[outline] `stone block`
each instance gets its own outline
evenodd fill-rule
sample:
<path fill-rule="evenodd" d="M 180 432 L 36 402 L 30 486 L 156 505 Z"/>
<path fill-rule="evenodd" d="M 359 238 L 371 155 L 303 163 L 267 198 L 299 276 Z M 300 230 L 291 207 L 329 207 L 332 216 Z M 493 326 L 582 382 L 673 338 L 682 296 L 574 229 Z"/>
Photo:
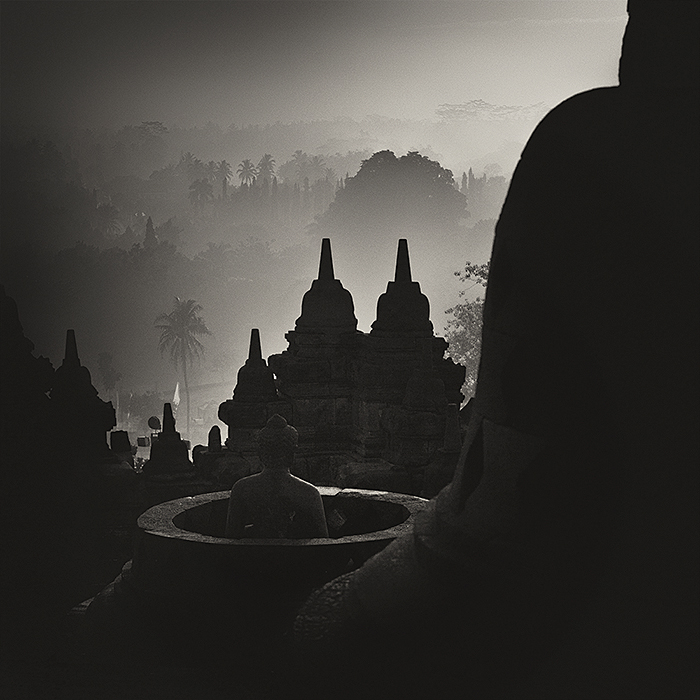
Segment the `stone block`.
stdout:
<path fill-rule="evenodd" d="M 342 488 L 355 488 L 404 493 L 412 493 L 414 489 L 413 481 L 409 473 L 402 469 L 397 469 L 390 464 L 383 460 L 374 460 L 359 462 L 350 462 L 339 466 L 335 473 L 336 484 Z"/>
<path fill-rule="evenodd" d="M 331 366 L 329 361 L 324 359 L 308 358 L 303 360 L 299 360 L 288 364 L 283 373 L 279 373 L 278 376 L 282 384 L 283 388 L 288 384 L 311 383 L 324 383 L 331 380 Z"/>
<path fill-rule="evenodd" d="M 402 438 L 402 437 L 432 440 L 439 440 L 444 436 L 445 426 L 445 415 L 426 411 L 415 411 L 401 407 L 389 406 L 382 412 L 381 427 L 393 437 Z"/>
<path fill-rule="evenodd" d="M 336 396 L 334 403 L 334 421 L 337 426 L 348 426 L 352 424 L 352 402 L 350 396 Z"/>
<path fill-rule="evenodd" d="M 293 417 L 292 424 L 297 429 L 301 426 L 312 426 L 317 427 L 321 425 L 333 422 L 334 410 L 334 402 L 332 398 L 320 398 L 316 399 L 296 399 L 293 404 Z"/>
<path fill-rule="evenodd" d="M 400 438 L 402 439 L 393 440 L 383 454 L 386 459 L 394 464 L 410 469 L 426 466 L 433 458 L 442 444 L 442 440 L 427 440 L 415 438 Z"/>

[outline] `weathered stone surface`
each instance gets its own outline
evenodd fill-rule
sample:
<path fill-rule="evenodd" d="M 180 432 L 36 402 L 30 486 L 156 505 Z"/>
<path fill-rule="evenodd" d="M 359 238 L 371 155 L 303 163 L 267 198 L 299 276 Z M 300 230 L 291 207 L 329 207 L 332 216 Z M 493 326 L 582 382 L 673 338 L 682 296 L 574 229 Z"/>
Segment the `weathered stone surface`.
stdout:
<path fill-rule="evenodd" d="M 413 492 L 414 484 L 410 474 L 404 469 L 396 467 L 388 461 L 378 459 L 361 462 L 349 462 L 339 466 L 335 476 L 336 485 L 343 488 L 358 488 L 409 494 Z"/>
<path fill-rule="evenodd" d="M 386 458 L 389 453 L 406 461 L 406 465 L 426 464 L 441 442 L 447 401 L 462 401 L 460 390 L 464 377 L 464 368 L 443 357 L 448 345 L 445 340 L 434 336 L 429 318 L 429 304 L 418 283 L 412 281 L 406 239 L 399 241 L 395 277 L 378 303 L 378 315 L 371 334 L 358 332 L 354 320 L 341 332 L 342 320 L 334 324 L 323 320 L 330 307 L 337 303 L 340 316 L 349 319 L 346 292 L 335 278 L 330 257 L 330 241 L 324 241 L 319 276 L 305 298 L 301 316 L 294 330 L 285 334 L 290 346 L 285 351 L 268 359 L 269 366 L 276 376 L 281 397 L 289 403 L 290 411 L 284 414 L 299 431 L 300 443 L 306 450 L 303 469 L 307 475 L 313 473 L 324 483 L 333 483 L 326 458 L 313 459 L 310 450 L 323 451 L 324 446 L 335 443 L 335 449 L 353 454 L 360 459 Z M 382 410 L 403 405 L 406 412 L 419 411 L 436 415 L 382 421 Z M 256 425 L 263 413 L 250 420 L 237 415 L 234 405 L 222 404 L 220 415 L 226 414 L 230 424 Z M 414 441 L 402 447 L 399 443 L 405 434 Z M 416 456 L 409 456 L 410 450 L 416 448 Z"/>

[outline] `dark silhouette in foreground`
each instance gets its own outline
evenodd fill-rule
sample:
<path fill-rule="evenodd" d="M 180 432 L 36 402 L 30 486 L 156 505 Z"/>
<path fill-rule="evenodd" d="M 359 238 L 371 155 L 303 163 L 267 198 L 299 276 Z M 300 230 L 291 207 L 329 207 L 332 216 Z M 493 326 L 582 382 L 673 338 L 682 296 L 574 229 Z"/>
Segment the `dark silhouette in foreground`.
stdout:
<path fill-rule="evenodd" d="M 382 698 L 446 697 L 659 699 L 698 697 L 698 415 L 700 338 L 698 292 L 698 3 L 631 2 L 620 67 L 620 87 L 595 89 L 568 99 L 544 117 L 521 156 L 497 228 L 485 305 L 482 355 L 475 401 L 455 478 L 432 502 L 413 529 L 359 569 L 332 582 L 309 599 L 296 624 L 298 655 L 307 665 L 308 696 Z M 643 174 L 658 167 L 674 175 L 658 185 Z M 649 282 L 666 270 L 661 292 Z"/>

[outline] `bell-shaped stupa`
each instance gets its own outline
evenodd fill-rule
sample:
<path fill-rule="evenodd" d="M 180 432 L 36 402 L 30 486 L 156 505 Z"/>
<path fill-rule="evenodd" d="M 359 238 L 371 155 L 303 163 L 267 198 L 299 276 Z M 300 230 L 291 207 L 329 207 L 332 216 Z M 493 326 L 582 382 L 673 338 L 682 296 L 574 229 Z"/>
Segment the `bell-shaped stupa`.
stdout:
<path fill-rule="evenodd" d="M 299 333 L 312 333 L 333 334 L 354 333 L 357 328 L 357 320 L 355 316 L 352 296 L 335 277 L 334 273 L 330 239 L 324 237 L 322 244 L 318 276 L 304 296 L 302 302 L 302 312 L 295 324 L 295 331 Z"/>
<path fill-rule="evenodd" d="M 388 282 L 386 292 L 378 298 L 376 319 L 372 325 L 371 335 L 381 336 L 433 337 L 433 326 L 430 320 L 430 306 L 428 298 L 421 292 L 420 284 L 412 280 L 407 239 L 399 239 L 394 282 Z"/>

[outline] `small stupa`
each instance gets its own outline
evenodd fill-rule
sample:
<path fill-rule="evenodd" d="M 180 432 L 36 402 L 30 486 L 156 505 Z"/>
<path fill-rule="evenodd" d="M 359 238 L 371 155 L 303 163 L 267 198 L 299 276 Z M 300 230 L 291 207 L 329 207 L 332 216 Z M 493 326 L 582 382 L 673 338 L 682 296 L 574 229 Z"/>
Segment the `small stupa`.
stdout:
<path fill-rule="evenodd" d="M 218 412 L 219 419 L 228 426 L 227 448 L 232 449 L 250 443 L 251 449 L 255 449 L 253 431 L 263 428 L 270 417 L 276 413 L 287 414 L 286 405 L 281 401 L 276 388 L 274 374 L 263 358 L 259 329 L 251 329 L 248 358 L 238 372 L 237 381 L 232 398 L 220 404 Z"/>
<path fill-rule="evenodd" d="M 412 279 L 407 239 L 399 239 L 394 281 L 388 282 L 386 292 L 379 297 L 377 304 L 377 316 L 372 325 L 371 336 L 392 336 L 433 337 L 433 325 L 430 319 L 430 306 L 428 298 L 421 292 L 420 284 Z"/>
<path fill-rule="evenodd" d="M 318 278 L 312 282 L 312 286 L 305 294 L 302 301 L 302 312 L 300 317 L 296 319 L 295 328 L 296 333 L 318 333 L 326 335 L 336 335 L 355 332 L 357 328 L 357 321 L 354 311 L 354 304 L 351 293 L 344 288 L 340 280 L 335 278 L 331 249 L 331 243 L 329 238 L 323 238 L 322 243 Z"/>
<path fill-rule="evenodd" d="M 193 473 L 194 467 L 189 458 L 189 450 L 186 442 L 181 439 L 180 433 L 175 430 L 175 420 L 170 402 L 164 404 L 162 431 L 152 437 L 149 461 L 144 464 L 143 471 L 148 478 L 167 479 L 171 477 L 182 477 Z"/>

